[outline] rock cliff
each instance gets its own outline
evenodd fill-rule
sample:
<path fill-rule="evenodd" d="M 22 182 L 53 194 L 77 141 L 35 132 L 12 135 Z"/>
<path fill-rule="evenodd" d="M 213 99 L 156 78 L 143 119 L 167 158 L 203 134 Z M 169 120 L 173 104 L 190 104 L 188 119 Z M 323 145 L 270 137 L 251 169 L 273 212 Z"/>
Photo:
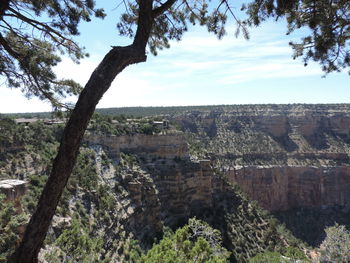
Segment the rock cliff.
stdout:
<path fill-rule="evenodd" d="M 115 163 L 119 163 L 123 154 L 131 154 L 138 157 L 138 168 L 132 169 L 125 174 L 120 182 L 125 186 L 131 198 L 132 206 L 132 210 L 137 213 L 152 205 L 157 206 L 150 215 L 150 217 L 158 216 L 167 225 L 174 226 L 194 215 L 198 214 L 200 210 L 212 208 L 213 204 L 213 196 L 220 188 L 214 178 L 214 172 L 212 168 L 210 160 L 206 160 L 192 161 L 189 157 L 187 143 L 183 134 L 161 135 L 146 135 L 140 134 L 117 136 L 101 136 L 91 134 L 85 137 L 85 143 L 91 147 L 102 147 L 103 151 L 109 155 Z M 140 217 L 136 216 L 135 220 L 139 225 Z"/>
<path fill-rule="evenodd" d="M 25 194 L 26 190 L 26 182 L 21 180 L 17 180 L 10 179 L 6 180 L 1 180 L 0 183 L 0 193 L 4 194 L 6 196 L 6 200 L 15 201 L 17 201 Z"/>
<path fill-rule="evenodd" d="M 236 183 L 252 198 L 256 200 L 265 208 L 271 211 L 286 210 L 301 207 L 317 208 L 339 206 L 348 211 L 350 204 L 350 197 L 348 189 L 350 188 L 350 105 L 244 105 L 242 106 L 223 106 L 211 111 L 189 112 L 172 116 L 173 120 L 177 121 L 187 133 L 191 134 L 190 144 L 196 145 L 192 154 L 212 159 L 214 166 L 225 173 L 231 182 Z"/>
<path fill-rule="evenodd" d="M 163 158 L 171 158 L 180 157 L 182 158 L 189 157 L 187 148 L 187 144 L 184 138 L 183 134 L 165 134 L 154 136 L 153 135 L 139 134 L 116 136 L 104 136 L 92 134 L 90 133 L 85 136 L 85 141 L 92 145 L 102 145 L 110 155 L 117 155 L 121 152 L 133 153 L 142 154 L 146 154 L 156 156 Z"/>
<path fill-rule="evenodd" d="M 323 208 L 338 206 L 342 207 L 346 210 L 350 210 L 350 191 L 348 190 L 350 186 L 350 166 L 322 166 L 318 167 L 312 166 L 247 166 L 243 167 L 236 167 L 226 173 L 230 182 L 236 183 L 253 199 L 258 201 L 266 209 L 273 211 L 283 211 L 296 208 Z"/>
<path fill-rule="evenodd" d="M 155 135 L 140 136 L 135 133 L 133 140 L 138 141 L 142 139 L 148 142 L 153 142 L 148 145 L 151 150 L 146 147 L 123 146 L 124 140 L 114 136 L 108 137 L 103 136 L 100 141 L 97 136 L 86 136 L 85 144 L 93 148 L 97 155 L 102 155 L 98 152 L 114 153 L 110 157 L 115 166 L 116 171 L 111 173 L 101 169 L 101 180 L 110 185 L 114 185 L 114 194 L 117 201 L 118 212 L 115 219 L 121 226 L 113 231 L 125 231 L 132 233 L 132 237 L 137 239 L 143 247 L 147 248 L 152 242 L 154 237 L 162 231 L 163 226 L 176 228 L 186 223 L 188 219 L 194 216 L 205 220 L 218 229 L 222 230 L 225 245 L 235 252 L 231 262 L 247 262 L 247 257 L 265 249 L 267 245 L 274 246 L 283 241 L 278 235 L 275 226 L 269 222 L 270 218 L 231 187 L 224 177 L 217 174 L 210 160 L 191 160 L 187 149 L 184 145 L 185 137 L 177 135 L 172 138 L 171 136 Z M 153 150 L 155 145 L 161 144 L 165 147 L 170 147 L 177 154 L 165 155 L 161 152 L 158 156 Z M 101 162 L 101 158 L 97 158 L 97 163 Z"/>

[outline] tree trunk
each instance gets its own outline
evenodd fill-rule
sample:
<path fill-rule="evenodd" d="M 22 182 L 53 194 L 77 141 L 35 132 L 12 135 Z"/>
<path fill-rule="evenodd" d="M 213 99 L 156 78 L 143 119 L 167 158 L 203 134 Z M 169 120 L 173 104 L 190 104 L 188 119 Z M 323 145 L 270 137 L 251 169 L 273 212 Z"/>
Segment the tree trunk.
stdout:
<path fill-rule="evenodd" d="M 81 93 L 74 109 L 65 128 L 57 156 L 54 161 L 51 173 L 40 197 L 36 210 L 28 223 L 24 237 L 16 251 L 11 258 L 9 262 L 18 263 L 34 263 L 39 262 L 37 258 L 42 245 L 61 196 L 75 164 L 81 142 L 86 129 L 97 104 L 109 87 L 114 79 L 123 69 L 129 65 L 146 61 L 145 50 L 151 31 L 154 19 L 172 5 L 175 1 L 169 0 L 157 10 L 160 12 L 153 12 L 153 0 L 138 1 L 139 9 L 137 27 L 133 43 L 132 45 L 124 47 L 113 47 L 92 74 L 88 82 Z"/>
<path fill-rule="evenodd" d="M 85 131 L 97 104 L 109 87 L 116 76 L 127 66 L 136 63 L 146 61 L 145 49 L 135 47 L 135 45 L 124 47 L 115 47 L 107 54 L 91 76 L 88 82 L 80 95 L 77 103 L 65 128 L 58 153 L 53 163 L 53 168 L 39 200 L 38 205 L 28 225 L 23 239 L 12 258 L 10 262 L 23 263 L 30 263 L 37 262 L 37 257 L 44 240 L 62 193 L 75 164 L 81 142 Z"/>
<path fill-rule="evenodd" d="M 5 14 L 6 10 L 8 10 L 10 2 L 10 0 L 1 0 L 0 5 L 0 20 L 2 19 L 4 14 Z"/>

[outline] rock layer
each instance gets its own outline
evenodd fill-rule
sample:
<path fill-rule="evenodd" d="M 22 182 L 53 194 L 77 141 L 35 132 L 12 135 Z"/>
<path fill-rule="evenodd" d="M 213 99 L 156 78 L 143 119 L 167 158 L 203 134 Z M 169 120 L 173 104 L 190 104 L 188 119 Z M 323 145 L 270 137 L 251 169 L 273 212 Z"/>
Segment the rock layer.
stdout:
<path fill-rule="evenodd" d="M 247 166 L 245 167 L 237 167 L 227 173 L 230 182 L 238 184 L 252 199 L 256 200 L 265 208 L 271 211 L 280 211 L 303 207 L 316 208 L 323 208 L 335 206 L 340 206 L 350 210 L 350 166 L 334 167 L 328 167 L 278 166 L 267 167 L 261 166 Z"/>
<path fill-rule="evenodd" d="M 178 122 L 184 130 L 192 135 L 194 142 L 201 142 L 200 147 L 189 147 L 195 150 L 191 153 L 200 156 L 210 156 L 217 168 L 225 172 L 231 182 L 236 183 L 253 199 L 257 200 L 262 206 L 271 211 L 282 211 L 295 208 L 305 207 L 314 209 L 336 206 L 342 207 L 346 210 L 350 208 L 350 168 L 349 164 L 350 156 L 350 106 L 345 104 L 339 105 L 299 105 L 262 105 L 218 106 L 212 110 L 194 111 L 183 114 L 174 115 L 173 120 Z"/>
<path fill-rule="evenodd" d="M 88 144 L 93 145 L 102 145 L 107 150 L 109 154 L 116 155 L 121 152 L 142 154 L 146 154 L 156 156 L 163 158 L 172 158 L 179 157 L 183 158 L 188 157 L 188 153 L 187 144 L 182 134 L 168 134 L 160 135 L 152 136 L 154 135 L 136 134 L 132 135 L 112 136 L 104 136 L 91 134 L 85 135 L 85 140 Z"/>
<path fill-rule="evenodd" d="M 4 180 L 0 181 L 0 192 L 4 194 L 5 195 L 7 200 L 13 201 L 18 200 L 25 194 L 26 190 L 26 182 L 22 180 L 8 179 L 9 180 Z"/>

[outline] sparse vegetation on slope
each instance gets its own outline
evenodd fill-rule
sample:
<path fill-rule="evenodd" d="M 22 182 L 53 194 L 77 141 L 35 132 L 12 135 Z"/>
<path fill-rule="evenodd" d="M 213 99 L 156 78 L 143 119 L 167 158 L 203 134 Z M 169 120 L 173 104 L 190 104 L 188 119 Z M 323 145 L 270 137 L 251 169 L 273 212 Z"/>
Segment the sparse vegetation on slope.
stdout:
<path fill-rule="evenodd" d="M 229 253 L 231 262 L 249 262 L 250 259 L 263 258 L 267 255 L 283 256 L 289 258 L 295 255 L 302 259 L 302 255 L 298 253 L 307 246 L 293 237 L 291 233 L 272 216 L 246 197 L 237 187 L 228 183 L 224 173 L 226 168 L 230 166 L 230 151 L 259 152 L 268 149 L 285 151 L 278 141 L 263 131 L 253 132 L 256 128 L 251 118 L 249 122 L 242 121 L 233 127 L 230 121 L 219 120 L 223 116 L 211 112 L 211 118 L 217 118 L 215 125 L 209 121 L 205 127 L 194 122 L 189 131 L 184 127 L 190 142 L 190 154 L 197 155 L 197 159 L 211 158 L 217 169 L 213 171 L 185 156 L 161 157 L 137 148 L 130 151 L 115 152 L 111 147 L 86 143 L 81 150 L 72 176 L 69 181 L 58 208 L 40 257 L 49 262 L 109 262 L 113 261 L 132 262 L 149 262 L 156 259 L 162 260 L 174 258 L 174 254 L 168 249 L 172 246 L 177 234 L 183 237 L 184 253 L 176 254 L 176 258 L 197 256 L 194 252 L 202 251 L 206 257 L 204 261 L 211 258 L 212 247 L 208 246 L 206 239 L 192 239 L 192 232 L 184 225 L 192 223 L 187 220 L 194 215 L 222 233 L 222 244 Z M 35 203 L 47 178 L 48 167 L 57 149 L 57 140 L 60 136 L 62 129 L 60 125 L 47 126 L 39 122 L 25 127 L 6 120 L 1 127 L 4 136 L 2 154 L 1 178 L 18 178 L 22 175 L 28 182 L 28 192 L 22 199 L 22 207 L 28 215 L 35 209 Z M 98 117 L 89 131 L 99 136 L 118 135 L 110 130 L 121 124 L 128 130 L 132 124 L 123 117 L 114 122 L 115 118 Z M 231 135 L 239 147 L 246 145 L 247 149 L 234 149 L 231 144 L 224 143 Z M 263 144 L 257 141 L 258 145 L 254 148 L 249 146 L 260 132 Z M 170 236 L 161 232 L 164 226 L 173 228 L 174 232 Z M 137 119 L 137 123 L 149 124 L 151 120 L 158 120 L 163 118 Z M 227 262 L 228 252 L 222 255 L 218 262 Z M 141 130 L 133 130 L 131 137 L 137 137 Z M 150 136 L 163 136 L 153 131 L 145 137 Z M 245 163 L 262 158 L 244 159 Z M 251 141 L 239 142 L 251 135 Z M 175 143 L 168 142 L 173 147 L 177 147 Z M 263 163 L 267 163 L 272 160 L 265 159 Z M 211 189 L 209 195 L 204 189 Z M 120 134 L 127 135 L 124 129 Z M 211 197 L 210 201 L 201 199 Z M 185 227 L 177 232 L 176 228 Z M 90 251 L 84 255 L 81 251 Z M 107 123 L 102 133 L 102 127 Z M 210 182 L 207 188 L 206 182 Z"/>

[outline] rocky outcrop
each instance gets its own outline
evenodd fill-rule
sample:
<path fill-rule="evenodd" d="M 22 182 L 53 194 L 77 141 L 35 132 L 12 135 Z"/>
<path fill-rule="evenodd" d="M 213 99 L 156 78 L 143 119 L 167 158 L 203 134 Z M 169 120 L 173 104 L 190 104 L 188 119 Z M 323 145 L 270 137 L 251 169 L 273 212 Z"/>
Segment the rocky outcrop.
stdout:
<path fill-rule="evenodd" d="M 158 156 L 146 148 L 136 148 L 143 149 L 139 152 L 133 149 L 132 154 L 128 154 L 121 150 L 120 154 L 113 155 L 112 161 L 115 165 L 115 172 L 109 172 L 105 165 L 99 164 L 104 158 L 103 153 L 107 148 L 105 144 L 100 147 L 95 144 L 93 148 L 97 155 L 97 170 L 101 172 L 101 181 L 113 186 L 113 194 L 117 201 L 115 207 L 110 212 L 114 218 L 111 223 L 113 236 L 106 235 L 107 240 L 122 240 L 130 232 L 132 239 L 137 239 L 143 248 L 149 248 L 157 234 L 162 232 L 164 226 L 170 227 L 174 229 L 186 223 L 188 219 L 194 216 L 207 221 L 222 232 L 225 245 L 234 252 L 230 262 L 247 262 L 248 255 L 253 255 L 265 249 L 268 243 L 272 247 L 281 241 L 266 215 L 254 205 L 233 190 L 232 186 L 222 177 L 215 173 L 211 160 L 200 160 L 194 161 L 187 157 L 189 152 L 185 151 L 182 158 L 177 156 Z M 122 242 L 118 241 L 117 250 L 119 255 L 123 247 Z M 122 259 L 115 255 L 116 260 L 127 263 L 127 258 Z M 152 141 L 157 141 L 158 135 L 154 135 Z M 112 137 L 110 142 L 114 140 L 119 141 L 116 137 Z M 174 140 L 169 139 L 173 146 Z M 178 143 L 180 148 L 183 143 Z"/>
<path fill-rule="evenodd" d="M 158 196 L 158 192 L 151 177 L 145 171 L 139 170 L 133 172 L 133 178 L 124 178 L 120 181 L 125 187 L 128 193 L 128 198 L 122 203 L 125 211 L 124 218 L 126 229 L 133 233 L 135 237 L 147 246 L 152 242 L 153 238 L 162 232 L 163 227 L 161 219 L 161 212 L 160 201 Z"/>
<path fill-rule="evenodd" d="M 162 214 L 162 218 L 166 225 L 174 226 L 180 224 L 182 220 L 188 219 L 191 216 L 198 215 L 202 210 L 213 208 L 213 195 L 217 189 L 214 184 L 215 179 L 213 171 L 209 161 L 205 160 L 196 162 L 192 162 L 189 160 L 180 160 L 176 161 L 168 161 L 167 163 L 149 164 L 146 167 L 153 179 L 158 192 Z"/>
<path fill-rule="evenodd" d="M 6 196 L 6 200 L 13 201 L 19 200 L 25 193 L 26 191 L 26 182 L 21 180 L 9 179 L 8 180 L 4 180 L 0 181 L 0 192 Z"/>
<path fill-rule="evenodd" d="M 179 123 L 184 130 L 196 135 L 199 140 L 203 142 L 205 150 L 215 156 L 231 155 L 232 165 L 254 165 L 258 164 L 271 165 L 297 165 L 301 166 L 318 165 L 338 165 L 336 154 L 350 154 L 350 105 L 243 105 L 241 106 L 224 106 L 211 110 L 189 112 L 172 116 L 170 119 Z M 315 158 L 306 158 L 304 163 L 301 159 L 292 158 L 301 154 L 315 155 Z M 328 159 L 319 161 L 318 156 L 322 154 L 330 154 Z M 276 153 L 281 156 L 286 156 L 286 158 L 276 158 Z"/>
<path fill-rule="evenodd" d="M 274 166 L 270 167 L 256 166 L 247 166 L 245 167 L 237 167 L 227 173 L 230 182 L 238 184 L 252 199 L 256 200 L 265 208 L 271 211 L 277 211 L 286 210 L 303 207 L 316 208 L 323 208 L 335 206 L 343 207 L 350 210 L 350 191 L 348 191 L 350 184 L 350 166 L 336 167 L 312 167 L 290 166 Z"/>
<path fill-rule="evenodd" d="M 163 221 L 165 225 L 176 226 L 191 216 L 198 215 L 204 210 L 213 208 L 213 200 L 216 192 L 222 189 L 224 183 L 218 183 L 218 179 L 214 176 L 214 172 L 210 160 L 202 160 L 194 161 L 190 159 L 186 141 L 183 135 L 179 134 L 167 135 L 149 135 L 135 134 L 137 135 L 113 136 L 86 135 L 86 143 L 91 146 L 100 156 L 102 148 L 118 166 L 124 163 L 121 153 L 137 156 L 138 161 L 127 165 L 128 169 L 118 172 L 122 173 L 115 180 L 127 190 L 129 198 L 123 205 L 128 221 L 128 225 L 142 240 L 146 229 L 141 229 L 147 225 L 154 230 L 161 230 L 159 222 Z M 110 185 L 113 181 L 114 173 L 103 171 L 103 177 Z M 101 169 L 98 163 L 97 168 Z M 101 157 L 98 157 L 100 163 Z"/>
<path fill-rule="evenodd" d="M 113 155 L 117 155 L 121 152 L 129 153 L 146 154 L 156 156 L 163 158 L 176 158 L 174 157 L 186 158 L 189 156 L 188 153 L 187 144 L 184 138 L 183 134 L 173 134 L 153 135 L 139 134 L 116 136 L 105 136 L 90 134 L 85 135 L 85 142 L 91 145 L 100 145 L 104 147 L 108 153 Z"/>

